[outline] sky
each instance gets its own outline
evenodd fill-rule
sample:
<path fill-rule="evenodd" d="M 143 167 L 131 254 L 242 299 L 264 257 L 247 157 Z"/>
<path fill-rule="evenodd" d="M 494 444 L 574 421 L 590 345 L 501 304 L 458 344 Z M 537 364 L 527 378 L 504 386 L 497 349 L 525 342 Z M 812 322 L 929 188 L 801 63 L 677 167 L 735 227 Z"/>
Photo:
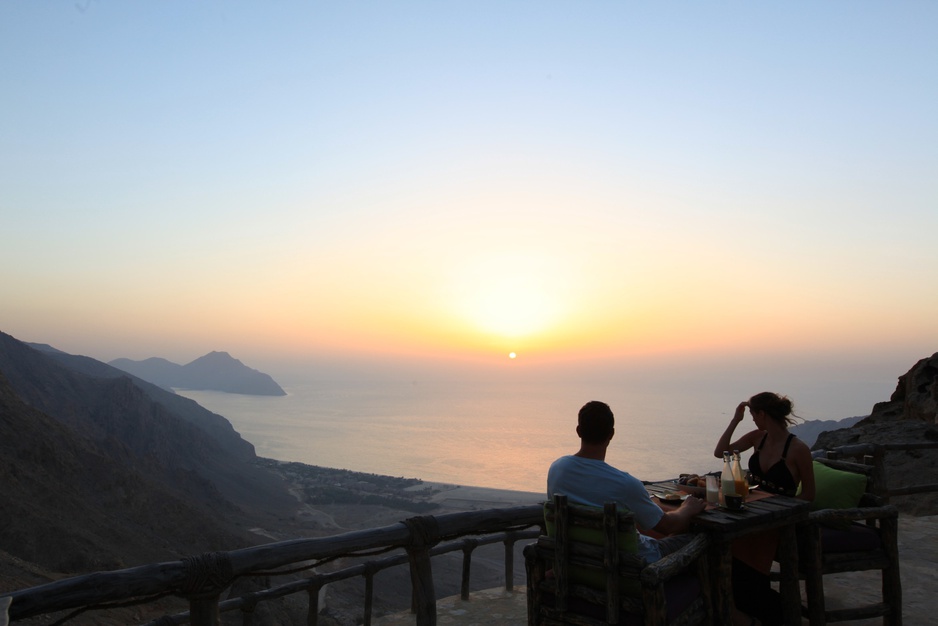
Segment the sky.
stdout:
<path fill-rule="evenodd" d="M 853 365 L 888 386 L 917 360 L 938 349 L 938 4 L 931 2 L 397 2 L 0 0 L 0 331 L 98 359 L 162 357 L 183 364 L 216 349 L 268 370 L 306 362 L 355 370 L 356 363 L 473 369 L 612 372 L 677 362 L 712 367 L 756 367 L 810 377 Z"/>

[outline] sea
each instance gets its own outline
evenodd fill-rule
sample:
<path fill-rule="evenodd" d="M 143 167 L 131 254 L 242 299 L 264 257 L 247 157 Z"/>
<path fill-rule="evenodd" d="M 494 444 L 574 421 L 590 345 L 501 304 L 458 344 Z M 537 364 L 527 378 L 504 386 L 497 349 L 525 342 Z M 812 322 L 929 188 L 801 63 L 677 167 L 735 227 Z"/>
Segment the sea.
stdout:
<path fill-rule="evenodd" d="M 737 404 L 756 391 L 724 388 L 677 390 L 667 385 L 657 386 L 575 382 L 466 382 L 317 381 L 285 387 L 286 397 L 254 396 L 209 391 L 175 390 L 229 420 L 242 437 L 253 444 L 259 456 L 285 461 L 442 483 L 544 493 L 547 468 L 556 457 L 577 452 L 579 441 L 575 432 L 577 410 L 587 401 L 597 399 L 609 403 L 616 417 L 616 431 L 606 461 L 644 480 L 668 479 L 683 473 L 701 474 L 721 469 L 722 461 L 713 456 L 714 445 L 727 425 Z M 837 419 L 861 413 L 837 413 L 837 407 L 821 406 L 820 397 L 807 399 L 807 418 Z M 737 434 L 752 426 L 749 414 Z M 821 415 L 811 415 L 812 407 Z"/>

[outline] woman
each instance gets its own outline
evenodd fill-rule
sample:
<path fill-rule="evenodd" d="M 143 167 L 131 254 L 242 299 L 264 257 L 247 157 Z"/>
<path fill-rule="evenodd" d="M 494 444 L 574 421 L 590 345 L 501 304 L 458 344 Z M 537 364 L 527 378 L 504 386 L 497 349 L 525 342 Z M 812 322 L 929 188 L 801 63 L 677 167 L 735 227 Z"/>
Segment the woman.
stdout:
<path fill-rule="evenodd" d="M 808 446 L 787 431 L 795 419 L 791 399 L 771 392 L 762 392 L 739 404 L 730 423 L 718 441 L 713 455 L 721 459 L 724 451 L 756 449 L 749 460 L 749 481 L 767 491 L 813 501 L 815 494 L 813 460 Z M 733 543 L 733 576 L 734 600 L 738 609 L 752 617 L 749 623 L 768 626 L 780 623 L 780 603 L 777 593 L 770 587 L 769 574 L 778 546 L 778 533 L 773 531 L 740 538 Z M 731 442 L 734 432 L 743 419 L 748 407 L 756 428 Z"/>

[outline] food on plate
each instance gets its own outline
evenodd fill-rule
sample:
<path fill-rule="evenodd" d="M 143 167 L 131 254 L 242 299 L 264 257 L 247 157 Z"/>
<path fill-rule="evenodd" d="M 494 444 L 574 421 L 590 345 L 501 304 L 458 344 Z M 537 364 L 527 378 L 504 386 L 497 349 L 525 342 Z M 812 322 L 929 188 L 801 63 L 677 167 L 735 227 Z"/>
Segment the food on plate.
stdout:
<path fill-rule="evenodd" d="M 678 482 L 681 484 L 691 486 L 701 486 L 701 481 L 705 486 L 705 480 L 698 474 L 680 474 Z"/>

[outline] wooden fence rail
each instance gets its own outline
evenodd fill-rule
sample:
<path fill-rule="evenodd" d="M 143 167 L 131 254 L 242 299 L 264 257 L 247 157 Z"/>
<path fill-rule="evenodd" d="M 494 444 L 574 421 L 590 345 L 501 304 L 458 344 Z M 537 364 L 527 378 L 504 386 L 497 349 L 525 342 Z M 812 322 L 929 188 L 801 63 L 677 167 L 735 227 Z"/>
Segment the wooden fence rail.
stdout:
<path fill-rule="evenodd" d="M 372 577 L 381 569 L 409 563 L 413 591 L 412 608 L 417 626 L 433 626 L 436 622 L 436 600 L 430 556 L 460 550 L 464 552 L 462 593 L 467 597 L 469 561 L 472 550 L 483 543 L 504 542 L 506 552 L 506 587 L 513 584 L 513 551 L 516 540 L 537 536 L 544 521 L 540 504 L 515 507 L 415 517 L 385 527 L 356 531 L 330 537 L 289 540 L 227 552 L 209 553 L 177 561 L 148 565 L 116 571 L 88 574 L 6 594 L 13 600 L 8 613 L 12 622 L 43 614 L 100 607 L 174 595 L 186 598 L 189 603 L 189 615 L 168 616 L 156 621 L 154 625 L 188 623 L 194 626 L 217 626 L 222 610 L 242 610 L 244 624 L 251 624 L 253 608 L 259 603 L 301 592 L 309 594 L 309 624 L 315 624 L 318 611 L 318 591 L 326 584 L 354 576 L 366 576 L 366 613 L 370 621 Z M 404 549 L 404 554 L 377 559 L 343 570 L 315 576 L 220 603 L 221 594 L 239 577 L 285 573 L 284 568 L 310 569 L 341 557 L 364 557 L 387 553 Z M 524 531 L 536 525 L 538 530 Z"/>

